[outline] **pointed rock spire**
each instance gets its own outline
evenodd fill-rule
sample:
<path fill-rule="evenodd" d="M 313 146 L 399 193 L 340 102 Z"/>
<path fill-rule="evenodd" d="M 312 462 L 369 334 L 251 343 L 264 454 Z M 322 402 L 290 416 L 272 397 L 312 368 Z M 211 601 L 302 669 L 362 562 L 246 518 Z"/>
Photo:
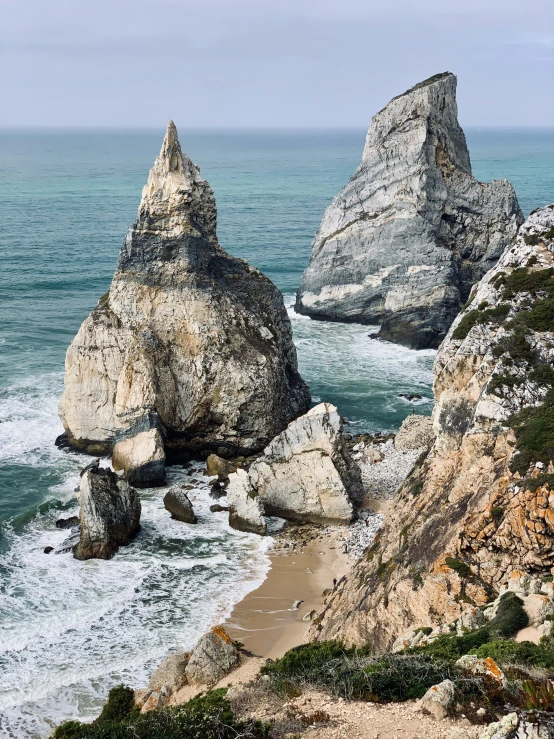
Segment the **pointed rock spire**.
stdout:
<path fill-rule="evenodd" d="M 214 194 L 209 184 L 201 177 L 200 170 L 187 155 L 182 152 L 175 123 L 170 118 L 160 152 L 149 174 L 148 180 L 143 190 L 138 218 L 133 228 L 137 232 L 144 233 L 144 231 L 163 233 L 164 236 L 174 238 L 186 233 L 197 233 L 215 244 L 216 240 L 216 207 Z"/>

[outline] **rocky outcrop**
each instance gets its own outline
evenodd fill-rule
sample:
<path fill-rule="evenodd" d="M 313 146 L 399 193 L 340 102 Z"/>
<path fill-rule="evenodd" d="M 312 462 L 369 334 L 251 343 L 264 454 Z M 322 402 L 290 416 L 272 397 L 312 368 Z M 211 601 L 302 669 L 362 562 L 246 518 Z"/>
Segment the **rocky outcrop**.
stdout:
<path fill-rule="evenodd" d="M 186 669 L 188 665 L 190 657 L 190 652 L 182 653 L 169 654 L 160 664 L 151 676 L 148 685 L 148 690 L 160 692 L 164 686 L 171 695 L 187 684 Z"/>
<path fill-rule="evenodd" d="M 341 638 L 351 643 L 372 643 L 376 649 L 389 649 L 396 637 L 415 625 L 427 627 L 457 621 L 467 607 L 488 603 L 515 580 L 531 573 L 536 577 L 550 577 L 554 569 L 554 420 L 554 209 L 553 205 L 533 213 L 521 229 L 514 247 L 507 251 L 473 291 L 468 305 L 453 324 L 436 358 L 434 388 L 436 403 L 433 416 L 436 439 L 427 457 L 408 478 L 373 545 L 363 555 L 344 584 L 336 590 L 312 631 L 312 638 Z"/>
<path fill-rule="evenodd" d="M 129 544 L 140 529 L 141 502 L 137 493 L 127 482 L 118 478 L 110 469 L 98 468 L 85 470 L 81 478 L 79 490 L 77 495 L 80 506 L 80 539 L 74 550 L 74 555 L 77 559 L 84 560 L 93 558 L 110 559 L 117 551 L 120 546 Z"/>
<path fill-rule="evenodd" d="M 432 420 L 429 416 L 414 415 L 407 416 L 402 423 L 394 440 L 394 446 L 397 451 L 406 451 L 423 448 L 421 447 L 430 448 L 434 442 L 435 436 Z"/>
<path fill-rule="evenodd" d="M 171 517 L 179 521 L 192 524 L 196 523 L 197 519 L 191 502 L 185 490 L 180 485 L 173 485 L 165 495 L 163 501 L 165 509 L 169 511 Z"/>
<path fill-rule="evenodd" d="M 216 626 L 199 640 L 192 652 L 185 671 L 188 682 L 193 685 L 213 686 L 239 664 L 240 658 L 238 649 L 222 626 Z"/>
<path fill-rule="evenodd" d="M 523 218 L 513 188 L 506 180 L 483 184 L 473 178 L 465 136 L 457 121 L 456 77 L 451 73 L 438 74 L 393 99 L 370 123 L 361 164 L 351 179 L 326 210 L 312 248 L 311 259 L 297 294 L 296 311 L 316 318 L 381 325 L 379 337 L 415 348 L 437 347 L 468 296 L 471 288 L 495 263 L 506 247 L 512 244 Z"/>
<path fill-rule="evenodd" d="M 322 403 L 294 421 L 266 447 L 262 456 L 254 461 L 247 472 L 240 470 L 231 475 L 227 498 L 228 505 L 232 507 L 229 524 L 244 530 L 255 530 L 261 528 L 264 515 L 279 516 L 295 522 L 330 523 L 349 523 L 354 515 L 353 500 L 359 499 L 363 494 L 360 472 L 350 456 L 342 437 L 342 422 L 336 408 L 330 404 Z"/>
<path fill-rule="evenodd" d="M 176 458 L 212 449 L 227 451 L 230 456 L 258 451 L 308 408 L 310 393 L 298 373 L 290 322 L 280 293 L 267 277 L 249 264 L 226 253 L 217 243 L 215 198 L 209 185 L 200 175 L 200 171 L 181 150 L 174 124 L 170 121 L 161 151 L 145 185 L 137 219 L 126 236 L 110 289 L 82 325 L 66 354 L 65 390 L 58 409 L 71 447 L 91 453 L 114 453 L 114 465 L 125 470 L 137 486 L 163 483 L 165 456 Z"/>

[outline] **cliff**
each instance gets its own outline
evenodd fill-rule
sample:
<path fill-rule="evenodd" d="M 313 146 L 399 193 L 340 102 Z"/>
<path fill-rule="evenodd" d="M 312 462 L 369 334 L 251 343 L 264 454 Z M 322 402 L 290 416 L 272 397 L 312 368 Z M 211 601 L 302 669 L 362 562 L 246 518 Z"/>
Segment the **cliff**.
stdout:
<path fill-rule="evenodd" d="M 465 136 L 457 120 L 456 77 L 449 72 L 428 79 L 394 99 L 371 120 L 360 167 L 326 210 L 313 244 L 311 258 L 297 294 L 296 311 L 314 318 L 382 325 L 379 337 L 415 348 L 437 348 L 468 296 L 471 288 L 495 263 L 506 247 L 512 244 L 523 219 L 514 190 L 506 180 L 483 184 L 473 178 Z"/>
<path fill-rule="evenodd" d="M 309 391 L 299 374 L 290 323 L 279 291 L 268 278 L 245 261 L 232 257 L 219 246 L 216 234 L 216 207 L 213 192 L 195 164 L 181 151 L 175 126 L 170 121 L 161 150 L 143 191 L 138 216 L 125 238 L 111 287 L 82 325 L 66 354 L 65 390 L 58 409 L 72 448 L 96 454 L 113 453 L 114 467 L 126 470 L 130 482 L 138 486 L 163 482 L 166 455 L 174 459 L 212 449 L 231 455 L 259 451 L 309 406 Z"/>
<path fill-rule="evenodd" d="M 310 634 L 313 639 L 341 638 L 350 643 L 371 643 L 376 650 L 389 649 L 396 638 L 411 627 L 431 627 L 457 620 L 468 609 L 489 602 L 496 593 L 527 574 L 546 581 L 554 574 L 554 297 L 554 204 L 533 213 L 522 227 L 515 244 L 473 290 L 469 303 L 456 319 L 438 353 L 434 369 L 435 407 L 432 420 L 437 435 L 429 453 L 404 484 L 379 536 L 334 593 Z"/>

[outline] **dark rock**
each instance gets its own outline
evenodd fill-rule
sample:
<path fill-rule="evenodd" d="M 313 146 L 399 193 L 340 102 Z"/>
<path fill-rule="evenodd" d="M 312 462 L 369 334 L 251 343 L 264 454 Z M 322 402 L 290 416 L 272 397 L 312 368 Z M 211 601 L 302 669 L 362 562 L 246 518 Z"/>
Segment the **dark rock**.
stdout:
<path fill-rule="evenodd" d="M 164 506 L 170 513 L 172 518 L 183 522 L 192 524 L 197 523 L 197 519 L 194 513 L 192 505 L 185 491 L 185 489 L 177 485 L 171 487 L 164 497 Z M 191 486 L 185 486 L 188 488 Z"/>
<path fill-rule="evenodd" d="M 79 525 L 80 521 L 78 516 L 74 516 L 66 519 L 62 518 L 58 519 L 55 523 L 56 528 L 61 529 L 68 529 Z"/>
<path fill-rule="evenodd" d="M 210 511 L 213 512 L 228 512 L 231 508 L 224 506 L 219 505 L 221 504 L 214 504 L 210 506 Z"/>
<path fill-rule="evenodd" d="M 140 529 L 140 519 L 141 507 L 139 495 L 126 481 L 120 479 L 112 470 L 101 468 L 95 469 L 91 468 L 83 472 L 78 496 L 80 505 L 80 535 L 79 542 L 75 548 L 74 555 L 77 559 L 84 560 L 93 558 L 110 559 L 117 551 L 120 545 L 128 545 Z"/>
<path fill-rule="evenodd" d="M 55 446 L 63 450 L 69 450 L 71 447 L 67 433 L 61 433 L 55 440 Z"/>
<path fill-rule="evenodd" d="M 48 546 L 44 548 L 43 552 L 46 554 L 48 554 L 54 551 L 54 547 L 50 546 Z"/>
<path fill-rule="evenodd" d="M 82 478 L 85 472 L 89 471 L 87 470 L 97 471 L 99 468 L 100 463 L 100 459 L 97 458 L 88 465 L 83 468 L 80 472 L 80 477 Z"/>

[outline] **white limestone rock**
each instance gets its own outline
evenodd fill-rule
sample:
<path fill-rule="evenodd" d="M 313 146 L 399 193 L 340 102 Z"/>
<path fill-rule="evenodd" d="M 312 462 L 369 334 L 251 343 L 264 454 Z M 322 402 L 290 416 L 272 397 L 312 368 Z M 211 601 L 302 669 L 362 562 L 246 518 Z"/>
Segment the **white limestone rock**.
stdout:
<path fill-rule="evenodd" d="M 482 184 L 473 178 L 465 136 L 457 121 L 456 78 L 451 72 L 434 76 L 393 99 L 371 120 L 361 164 L 350 180 L 326 210 L 312 248 L 312 254 L 297 295 L 296 311 L 318 318 L 381 325 L 379 337 L 415 348 L 437 347 L 468 296 L 472 285 L 480 279 L 514 240 L 523 218 L 513 187 L 505 180 Z"/>
<path fill-rule="evenodd" d="M 58 409 L 71 447 L 95 454 L 115 452 L 115 460 L 140 486 L 164 483 L 164 456 L 169 452 L 174 460 L 184 453 L 225 447 L 234 456 L 260 451 L 295 418 L 308 409 L 309 390 L 299 375 L 290 322 L 280 293 L 270 280 L 244 260 L 232 257 L 219 246 L 216 234 L 216 208 L 213 192 L 199 170 L 181 150 L 174 124 L 170 121 L 161 151 L 145 185 L 137 219 L 126 236 L 110 289 L 82 325 L 66 354 L 65 390 Z"/>
<path fill-rule="evenodd" d="M 363 491 L 359 469 L 352 460 L 342 437 L 342 423 L 336 408 L 329 404 L 323 403 L 311 409 L 303 416 L 294 421 L 266 447 L 262 456 L 253 462 L 247 473 L 240 470 L 230 476 L 228 501 L 243 518 L 247 509 L 253 512 L 252 522 L 258 522 L 258 516 L 265 515 L 278 516 L 292 521 L 319 523 L 349 523 L 354 515 L 353 501 L 361 497 Z M 230 523 L 238 528 L 231 515 Z"/>
<path fill-rule="evenodd" d="M 117 551 L 120 545 L 128 545 L 140 529 L 141 502 L 138 493 L 123 480 L 120 480 L 112 470 L 95 467 L 84 470 L 77 495 L 80 506 L 80 537 L 73 554 L 77 559 L 84 560 L 93 558 L 110 559 Z"/>

